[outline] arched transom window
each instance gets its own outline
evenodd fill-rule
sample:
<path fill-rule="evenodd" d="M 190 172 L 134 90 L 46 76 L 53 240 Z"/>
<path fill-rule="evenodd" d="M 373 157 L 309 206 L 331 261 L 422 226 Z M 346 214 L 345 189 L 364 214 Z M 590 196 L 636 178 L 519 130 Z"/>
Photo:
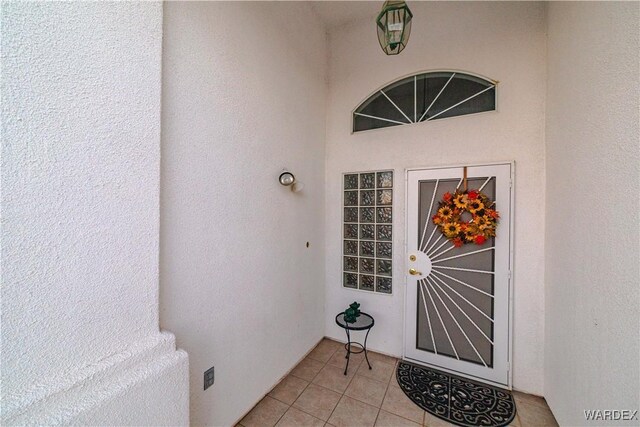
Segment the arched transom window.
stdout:
<path fill-rule="evenodd" d="M 410 124 L 444 118 L 496 110 L 496 86 L 497 82 L 465 73 L 450 71 L 438 71 L 419 74 L 396 81 L 377 91 L 356 108 L 353 114 L 353 131 L 357 132 L 371 129 Z"/>

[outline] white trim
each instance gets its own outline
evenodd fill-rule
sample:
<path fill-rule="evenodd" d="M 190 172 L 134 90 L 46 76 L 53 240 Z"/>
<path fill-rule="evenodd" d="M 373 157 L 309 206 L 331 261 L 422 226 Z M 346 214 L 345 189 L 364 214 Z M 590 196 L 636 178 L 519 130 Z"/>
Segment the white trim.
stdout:
<path fill-rule="evenodd" d="M 468 116 L 481 114 L 494 113 L 498 111 L 498 85 L 499 81 L 488 77 L 484 75 L 469 71 L 458 69 L 424 69 L 417 72 L 406 74 L 389 82 L 379 86 L 365 97 L 361 99 L 351 111 L 351 134 L 388 129 L 390 127 L 375 128 L 354 132 L 354 114 L 368 116 L 360 113 L 356 113 L 356 110 L 375 93 L 380 92 L 384 89 L 393 84 L 410 77 L 415 77 L 414 82 L 417 86 L 417 76 L 432 73 L 454 73 L 450 78 L 454 75 L 461 74 L 479 78 L 493 85 L 488 88 L 492 87 L 496 89 L 495 96 L 495 108 L 492 110 L 466 114 L 462 116 Z M 404 123 L 390 120 L 386 120 L 393 123 L 407 125 L 422 123 L 427 121 L 421 119 L 413 122 L 409 119 L 409 123 Z M 441 120 L 455 118 L 460 116 L 455 116 L 438 119 Z M 414 104 L 416 101 L 417 96 L 414 96 Z"/>
<path fill-rule="evenodd" d="M 448 111 L 470 100 L 491 89 L 496 87 L 495 84 L 494 86 L 490 86 L 459 102 L 441 111 L 433 116 L 429 117 L 426 121 L 430 121 L 434 119 Z"/>
<path fill-rule="evenodd" d="M 443 251 L 431 257 L 432 263 L 436 261 L 433 261 L 440 256 L 455 248 L 455 245 L 452 244 L 450 247 Z"/>
<path fill-rule="evenodd" d="M 460 325 L 456 318 L 448 307 L 444 302 L 444 301 L 437 292 L 435 286 L 432 286 L 434 293 L 438 298 L 447 312 L 448 312 L 451 318 L 457 326 L 458 328 L 465 338 L 476 354 L 482 362 L 485 367 L 487 367 L 486 361 L 482 357 L 473 343 L 469 338 L 462 327 Z M 427 283 L 431 284 L 430 277 L 426 277 L 425 279 Z M 490 341 L 493 346 L 493 343 L 490 339 Z M 431 279 L 434 283 L 433 279 Z"/>
<path fill-rule="evenodd" d="M 431 259 L 431 255 L 435 253 L 441 248 L 448 243 L 448 240 L 445 240 L 436 248 L 432 251 L 427 254 Z"/>
<path fill-rule="evenodd" d="M 424 296 L 424 290 L 421 286 L 420 291 L 420 293 L 423 303 L 427 320 L 428 325 L 431 337 L 431 339 L 435 354 L 438 354 L 437 347 L 435 343 L 435 341 L 431 324 L 429 315 L 428 314 L 428 310 L 426 300 Z"/>
<path fill-rule="evenodd" d="M 447 73 L 464 74 L 479 78 L 491 83 L 497 86 L 499 82 L 495 80 L 484 75 L 473 72 L 460 69 L 438 69 L 424 69 L 420 71 L 415 72 L 406 74 L 400 77 L 386 83 L 380 85 L 368 95 L 360 100 L 355 108 L 350 112 L 353 114 L 357 108 L 374 94 L 384 88 L 400 81 L 407 78 L 424 74 L 435 73 Z"/>
<path fill-rule="evenodd" d="M 426 279 L 420 279 L 419 283 L 423 292 L 426 289 L 428 296 L 432 303 L 438 317 L 445 333 L 450 344 L 450 345 L 454 352 L 457 359 L 460 360 L 459 356 L 455 347 L 451 339 L 446 326 L 443 321 L 439 311 L 434 301 L 428 288 L 425 284 Z M 429 316 L 429 314 L 427 311 L 426 315 Z"/>
<path fill-rule="evenodd" d="M 438 118 L 435 123 L 446 121 L 459 119 L 461 117 L 465 117 L 496 114 L 499 111 L 497 110 L 492 110 L 470 113 L 458 116 L 454 116 Z M 388 126 L 377 128 L 362 130 L 355 132 L 353 130 L 353 124 L 352 124 L 350 133 L 353 135 L 365 134 L 371 132 L 376 132 L 389 131 L 396 128 L 396 126 Z M 404 123 L 400 122 L 397 124 L 401 124 L 404 126 L 414 126 L 419 125 L 422 123 L 426 123 L 426 120 L 421 122 L 413 123 Z M 353 113 L 351 118 L 353 122 Z M 496 103 L 497 106 L 497 100 Z"/>
<path fill-rule="evenodd" d="M 510 248 L 511 248 L 509 260 L 509 331 L 508 374 L 508 389 L 511 390 L 513 385 L 513 362 L 513 340 L 512 342 L 514 318 L 513 318 L 514 300 L 513 302 L 514 260 L 515 248 L 514 244 L 515 232 L 515 176 L 515 161 L 511 161 L 509 164 L 510 168 L 510 184 L 509 188 L 510 202 L 510 216 L 509 239 Z"/>
<path fill-rule="evenodd" d="M 485 252 L 491 250 L 495 249 L 494 248 L 493 246 L 479 250 L 468 252 L 461 254 L 438 260 L 433 260 L 437 257 L 436 256 L 432 257 L 432 263 L 434 264 L 438 262 L 441 262 L 453 259 L 455 259 L 478 253 Z"/>
<path fill-rule="evenodd" d="M 417 239 L 421 236 L 409 236 L 409 228 L 416 227 L 418 213 L 409 208 L 410 199 L 417 189 L 419 173 L 411 177 L 413 171 L 425 172 L 430 180 L 450 178 L 461 172 L 460 168 L 467 166 L 471 169 L 470 177 L 483 176 L 497 176 L 496 199 L 500 201 L 500 209 L 503 214 L 503 220 L 508 219 L 509 224 L 499 236 L 496 245 L 500 249 L 496 255 L 495 277 L 499 276 L 502 290 L 494 294 L 495 306 L 504 308 L 494 316 L 496 326 L 493 338 L 496 350 L 493 359 L 493 368 L 486 368 L 481 365 L 446 357 L 452 363 L 444 364 L 424 361 L 419 352 L 411 350 L 407 344 L 415 341 L 416 324 L 408 321 L 409 312 L 412 308 L 410 298 L 416 278 L 405 274 L 404 328 L 403 339 L 403 357 L 410 361 L 434 366 L 438 369 L 502 387 L 511 388 L 513 376 L 511 368 L 512 364 L 513 302 L 513 256 L 514 202 L 513 191 L 514 161 L 506 161 L 474 165 L 465 165 L 406 168 L 405 173 L 406 188 L 405 193 L 405 255 L 409 255 L 413 249 L 412 238 Z M 442 273 L 434 270 L 434 278 L 446 284 L 437 273 Z M 494 166 L 506 166 L 509 168 L 495 169 Z M 405 259 L 406 269 L 410 264 Z M 434 357 L 445 357 L 427 353 Z M 495 286 L 500 286 L 497 280 Z M 484 273 L 482 270 L 474 270 Z"/>
<path fill-rule="evenodd" d="M 425 224 L 419 245 L 417 245 L 421 248 L 428 245 L 437 227 L 434 226 L 431 234 L 426 244 L 427 245 L 423 245 L 426 232 L 428 230 L 428 226 L 430 222 L 429 223 L 428 218 L 425 222 Z M 437 191 L 439 180 L 436 180 L 435 187 L 434 186 L 435 189 L 431 199 L 429 210 L 428 212 L 431 212 L 433 208 L 433 204 L 435 200 L 435 195 Z"/>
<path fill-rule="evenodd" d="M 414 118 L 413 122 L 415 123 L 417 120 L 417 75 L 414 75 Z"/>
<path fill-rule="evenodd" d="M 434 280 L 438 277 L 434 275 L 432 279 L 433 284 L 435 284 L 442 293 L 444 295 L 452 302 L 455 306 L 468 320 L 492 345 L 494 344 L 493 340 L 488 337 L 476 323 L 474 320 L 469 317 L 466 313 L 444 289 L 443 287 Z"/>
<path fill-rule="evenodd" d="M 443 235 L 441 233 L 439 236 L 430 247 L 424 249 L 420 248 L 418 249 L 420 249 L 428 255 L 436 244 L 441 240 Z M 445 242 L 446 244 L 446 239 Z"/>
<path fill-rule="evenodd" d="M 428 170 L 447 169 L 469 167 L 477 167 L 506 165 L 510 165 L 513 169 L 514 163 L 513 161 L 495 161 L 497 162 L 477 163 L 472 164 L 474 165 L 464 164 L 447 164 L 443 165 L 423 166 L 409 167 L 405 168 L 405 173 L 413 171 Z M 513 179 L 513 172 L 512 174 L 512 181 Z M 408 175 L 407 178 L 408 181 Z"/>
<path fill-rule="evenodd" d="M 437 277 L 441 280 L 438 276 L 439 275 L 443 276 L 453 281 L 469 288 L 483 294 L 493 298 L 493 295 L 489 294 L 486 292 L 474 287 L 459 279 L 454 278 L 442 272 L 436 271 L 434 271 L 434 273 L 438 273 L 433 277 Z"/>
<path fill-rule="evenodd" d="M 413 123 L 410 118 L 406 115 L 386 93 L 381 89 L 380 91 L 389 102 L 409 121 L 405 124 L 411 124 Z"/>
<path fill-rule="evenodd" d="M 424 117 L 425 117 L 428 112 L 433 105 L 439 98 L 456 74 L 454 71 L 450 77 L 445 84 L 438 93 L 434 99 L 428 107 L 420 118 L 419 122 L 422 122 Z"/>
<path fill-rule="evenodd" d="M 438 280 L 453 292 L 459 297 L 472 307 L 479 313 L 487 319 L 493 323 L 494 323 L 494 319 L 490 317 L 474 304 L 454 289 L 448 284 L 443 280 L 435 274 L 434 274 L 433 278 L 438 278 Z M 491 297 L 495 299 L 495 295 Z"/>
<path fill-rule="evenodd" d="M 406 123 L 389 119 L 384 118 L 376 116 L 369 115 L 361 113 L 355 113 L 353 114 L 357 115 L 370 118 L 388 122 L 394 123 L 402 125 L 410 124 L 412 123 Z"/>
<path fill-rule="evenodd" d="M 461 271 L 478 273 L 485 274 L 490 274 L 494 276 L 495 272 L 491 271 L 480 270 L 463 268 L 452 267 L 442 266 L 435 266 L 432 268 L 439 269 L 443 269 Z"/>
<path fill-rule="evenodd" d="M 491 181 L 492 177 L 488 177 L 486 181 L 479 187 L 478 191 L 481 192 L 487 184 Z M 493 204 L 492 205 L 496 202 L 495 201 L 491 203 Z"/>

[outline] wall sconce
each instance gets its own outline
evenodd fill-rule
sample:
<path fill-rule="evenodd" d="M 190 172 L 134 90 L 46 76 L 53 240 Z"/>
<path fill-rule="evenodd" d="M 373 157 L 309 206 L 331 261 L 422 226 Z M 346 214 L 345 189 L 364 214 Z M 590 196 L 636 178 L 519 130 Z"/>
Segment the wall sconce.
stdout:
<path fill-rule="evenodd" d="M 295 176 L 290 172 L 285 169 L 282 172 L 279 177 L 279 183 L 284 186 L 290 187 L 292 192 L 300 192 L 304 188 L 304 184 L 302 182 L 296 181 Z"/>

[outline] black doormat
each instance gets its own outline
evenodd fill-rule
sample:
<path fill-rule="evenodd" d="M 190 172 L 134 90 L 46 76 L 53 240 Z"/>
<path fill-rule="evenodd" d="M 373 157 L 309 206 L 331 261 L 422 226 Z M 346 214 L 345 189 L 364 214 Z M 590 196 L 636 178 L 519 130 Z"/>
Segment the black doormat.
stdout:
<path fill-rule="evenodd" d="M 513 397 L 508 391 L 471 381 L 467 379 L 432 369 L 400 361 L 397 370 L 397 381 L 404 393 L 415 403 L 430 414 L 454 424 L 461 426 L 492 426 L 496 427 L 508 425 L 515 418 L 516 407 Z"/>

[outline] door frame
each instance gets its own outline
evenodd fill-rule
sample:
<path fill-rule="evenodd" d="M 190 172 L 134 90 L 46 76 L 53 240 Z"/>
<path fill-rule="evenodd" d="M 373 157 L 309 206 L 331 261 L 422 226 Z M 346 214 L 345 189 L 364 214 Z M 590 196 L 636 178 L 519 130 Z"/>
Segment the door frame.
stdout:
<path fill-rule="evenodd" d="M 405 210 L 405 228 L 404 233 L 405 239 L 403 249 L 404 286 L 403 317 L 403 347 L 402 352 L 403 360 L 408 360 L 413 363 L 431 366 L 412 359 L 407 359 L 406 352 L 406 333 L 407 297 L 408 277 L 406 272 L 409 267 L 407 259 L 409 238 L 408 233 L 409 202 L 408 195 L 408 184 L 409 172 L 413 171 L 471 167 L 508 165 L 510 169 L 510 184 L 509 191 L 510 195 L 509 233 L 509 258 L 508 303 L 508 334 L 507 365 L 508 369 L 507 378 L 507 384 L 499 383 L 438 366 L 433 368 L 480 382 L 512 390 L 513 379 L 513 293 L 515 272 L 514 257 L 514 244 L 515 172 L 515 160 L 484 163 L 463 164 L 443 165 L 405 168 L 404 172 Z"/>

